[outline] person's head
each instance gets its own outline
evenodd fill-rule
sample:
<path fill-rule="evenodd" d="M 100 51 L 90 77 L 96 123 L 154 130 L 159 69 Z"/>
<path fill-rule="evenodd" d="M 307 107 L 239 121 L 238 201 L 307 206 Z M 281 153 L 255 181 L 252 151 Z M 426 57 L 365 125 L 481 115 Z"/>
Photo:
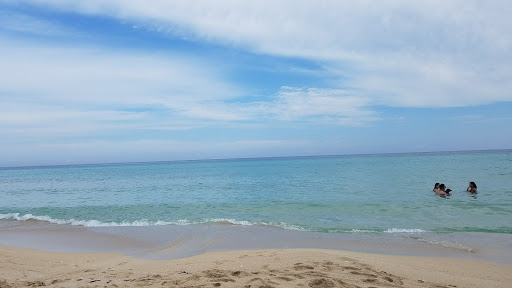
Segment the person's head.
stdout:
<path fill-rule="evenodd" d="M 435 183 L 434 189 L 438 189 L 440 184 L 441 183 Z"/>
<path fill-rule="evenodd" d="M 453 190 L 449 189 L 445 189 L 447 190 L 444 192 L 449 193 Z"/>
<path fill-rule="evenodd" d="M 476 182 L 470 182 L 469 185 L 471 188 L 475 188 L 476 190 L 477 187 L 475 183 Z"/>
<path fill-rule="evenodd" d="M 445 191 L 446 186 L 444 185 L 446 184 L 440 184 L 439 187 L 440 190 Z"/>

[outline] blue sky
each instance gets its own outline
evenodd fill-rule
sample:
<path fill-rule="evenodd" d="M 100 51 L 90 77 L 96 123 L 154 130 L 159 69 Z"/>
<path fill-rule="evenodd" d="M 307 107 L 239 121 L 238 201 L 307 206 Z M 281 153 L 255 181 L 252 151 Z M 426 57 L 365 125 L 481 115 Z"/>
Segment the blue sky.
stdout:
<path fill-rule="evenodd" d="M 136 1 L 62 0 L 0 1 L 0 166 L 40 165 L 225 158 L 440 151 L 512 148 L 512 1 Z"/>

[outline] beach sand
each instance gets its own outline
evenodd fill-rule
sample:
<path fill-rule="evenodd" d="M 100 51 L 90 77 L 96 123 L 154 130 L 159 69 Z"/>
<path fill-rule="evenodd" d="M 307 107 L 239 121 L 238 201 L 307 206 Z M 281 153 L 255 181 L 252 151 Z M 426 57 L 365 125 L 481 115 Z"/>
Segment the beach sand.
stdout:
<path fill-rule="evenodd" d="M 298 287 L 511 287 L 512 279 L 512 265 L 498 264 L 471 259 L 442 258 L 395 256 L 359 253 L 336 250 L 308 249 L 252 250 L 221 252 L 212 252 L 186 258 L 167 260 L 151 260 L 134 258 L 116 253 L 59 253 L 20 248 L 0 246 L 0 287 L 36 287 L 40 286 L 55 287 Z"/>

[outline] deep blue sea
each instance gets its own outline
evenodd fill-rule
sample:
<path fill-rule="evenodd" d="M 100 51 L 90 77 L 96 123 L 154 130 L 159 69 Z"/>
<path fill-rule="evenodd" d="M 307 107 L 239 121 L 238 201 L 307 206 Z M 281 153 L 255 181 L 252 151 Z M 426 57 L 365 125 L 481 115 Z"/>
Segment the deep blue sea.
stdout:
<path fill-rule="evenodd" d="M 291 230 L 327 233 L 428 233 L 479 232 L 512 234 L 512 150 L 490 151 L 367 155 L 326 157 L 273 158 L 94 165 L 11 168 L 0 168 L 0 220 L 5 221 L 37 221 L 88 227 L 119 226 L 201 225 L 208 224 L 273 226 Z M 453 192 L 446 199 L 437 195 L 432 191 L 435 182 L 445 183 Z M 469 181 L 475 181 L 478 187 L 478 195 L 465 192 Z"/>

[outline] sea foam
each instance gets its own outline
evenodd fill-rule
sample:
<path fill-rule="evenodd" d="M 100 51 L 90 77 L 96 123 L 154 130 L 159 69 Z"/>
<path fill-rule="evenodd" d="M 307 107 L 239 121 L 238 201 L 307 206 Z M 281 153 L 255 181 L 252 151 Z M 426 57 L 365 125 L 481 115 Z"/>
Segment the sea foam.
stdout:
<path fill-rule="evenodd" d="M 407 229 L 391 228 L 383 231 L 363 229 L 356 229 L 341 231 L 338 229 L 332 230 L 320 230 L 310 229 L 296 225 L 280 222 L 281 223 L 265 222 L 252 222 L 244 220 L 239 220 L 227 218 L 209 218 L 192 221 L 191 220 L 183 219 L 172 221 L 164 221 L 160 220 L 152 221 L 145 219 L 132 221 L 110 222 L 105 222 L 92 219 L 88 220 L 70 219 L 58 219 L 45 215 L 40 215 L 13 213 L 8 213 L 4 214 L 0 214 L 0 220 L 32 221 L 40 221 L 54 224 L 90 227 L 141 227 L 152 226 L 175 225 L 211 224 L 224 225 L 251 226 L 264 226 L 284 229 L 286 230 L 320 232 L 336 233 L 337 232 L 362 233 L 379 233 L 402 234 L 411 234 L 427 232 L 421 229 Z"/>
<path fill-rule="evenodd" d="M 210 218 L 193 221 L 182 219 L 174 221 L 160 221 L 162 220 L 150 221 L 145 219 L 132 221 L 110 222 L 104 222 L 97 220 L 60 219 L 53 218 L 46 215 L 40 215 L 13 213 L 9 213 L 5 214 L 0 214 L 0 220 L 30 221 L 30 220 L 46 222 L 54 224 L 90 227 L 137 227 L 152 226 L 175 225 L 210 224 L 208 223 L 247 226 L 253 226 L 255 225 L 277 227 L 289 230 L 308 231 L 301 227 L 284 223 L 275 223 L 253 222 L 242 220 L 223 218 Z"/>
<path fill-rule="evenodd" d="M 59 219 L 56 219 L 46 215 L 40 216 L 31 214 L 27 214 L 21 215 L 21 217 L 19 213 L 9 213 L 5 214 L 0 214 L 0 220 L 9 220 L 26 221 L 33 220 L 46 222 L 54 224 L 66 224 L 74 226 L 95 227 L 104 227 L 127 226 L 132 226 L 136 227 L 149 226 L 174 225 L 185 225 L 192 224 L 185 220 L 180 220 L 171 222 L 163 221 L 154 221 L 142 220 L 115 222 L 104 222 L 96 220 Z"/>

